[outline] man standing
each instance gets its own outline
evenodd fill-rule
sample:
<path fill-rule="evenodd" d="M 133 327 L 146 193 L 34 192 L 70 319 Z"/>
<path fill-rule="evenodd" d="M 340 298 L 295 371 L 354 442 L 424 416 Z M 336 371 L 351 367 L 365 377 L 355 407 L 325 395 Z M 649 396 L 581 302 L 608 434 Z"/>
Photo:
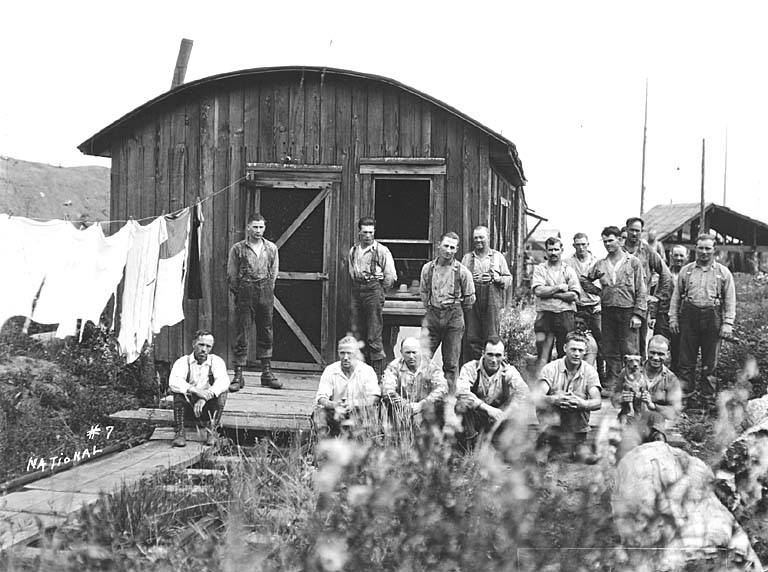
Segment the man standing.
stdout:
<path fill-rule="evenodd" d="M 378 403 L 381 393 L 375 371 L 361 360 L 358 340 L 352 336 L 347 336 L 338 341 L 338 352 L 339 360 L 327 366 L 321 376 L 316 394 L 316 403 L 319 408 L 319 425 L 327 428 L 330 437 L 340 433 L 342 423 L 350 418 L 353 413 L 358 413 L 361 418 L 374 418 L 373 407 Z M 368 416 L 360 413 L 369 412 Z"/>
<path fill-rule="evenodd" d="M 387 400 L 408 415 L 420 419 L 442 421 L 442 403 L 448 392 L 448 386 L 441 368 L 430 359 L 422 355 L 420 341 L 412 336 L 402 339 L 400 351 L 401 357 L 390 362 L 382 376 L 382 393 Z"/>
<path fill-rule="evenodd" d="M 262 364 L 261 386 L 279 389 L 283 386 L 275 377 L 271 370 L 271 361 L 273 345 L 273 322 L 274 290 L 279 268 L 278 250 L 275 244 L 264 238 L 266 223 L 264 217 L 258 213 L 249 218 L 246 229 L 246 239 L 233 245 L 229 252 L 227 271 L 228 287 L 235 297 L 235 312 L 234 377 L 229 391 L 238 391 L 244 387 L 243 369 L 247 362 L 249 342 L 249 331 L 252 321 L 255 321 L 257 338 L 256 353 Z"/>
<path fill-rule="evenodd" d="M 669 355 L 669 343 L 665 337 L 657 334 L 648 341 L 648 357 L 643 366 L 648 388 L 638 396 L 632 392 L 623 390 L 623 382 L 619 379 L 612 397 L 614 407 L 621 407 L 622 403 L 632 402 L 634 406 L 635 416 L 623 433 L 621 447 L 622 455 L 635 446 L 650 441 L 666 441 L 666 421 L 673 421 L 681 411 L 682 407 L 680 381 L 664 364 Z"/>
<path fill-rule="evenodd" d="M 639 349 L 641 357 L 646 359 L 646 341 L 648 329 L 648 318 L 658 319 L 656 333 L 667 334 L 668 325 L 669 302 L 672 292 L 671 274 L 663 258 L 659 256 L 658 252 L 645 241 L 641 237 L 644 225 L 643 219 L 636 217 L 632 217 L 626 220 L 627 235 L 624 250 L 638 258 L 641 263 L 644 273 L 646 290 L 650 296 L 651 292 L 651 280 L 654 273 L 658 276 L 658 282 L 654 294 L 658 301 L 656 316 L 649 316 L 647 311 L 642 321 L 638 336 Z"/>
<path fill-rule="evenodd" d="M 192 353 L 178 358 L 173 364 L 169 378 L 169 387 L 173 396 L 173 404 L 175 437 L 172 443 L 173 447 L 182 447 L 186 446 L 185 420 L 196 420 L 197 424 L 206 428 L 207 434 L 206 445 L 213 446 L 217 441 L 216 434 L 217 426 L 226 403 L 227 392 L 230 382 L 225 363 L 221 358 L 210 353 L 214 344 L 214 338 L 210 330 L 198 330 L 195 334 Z"/>
<path fill-rule="evenodd" d="M 558 356 L 562 356 L 566 334 L 573 330 L 573 321 L 576 309 L 576 302 L 581 294 L 578 276 L 573 268 L 561 262 L 562 250 L 562 241 L 556 237 L 549 237 L 545 242 L 547 261 L 539 264 L 535 267 L 531 284 L 536 300 L 537 317 L 534 325 L 539 369 L 550 360 L 552 348 L 555 342 Z"/>
<path fill-rule="evenodd" d="M 465 316 L 466 321 L 467 339 L 474 359 L 479 359 L 483 353 L 483 344 L 488 338 L 499 335 L 499 317 L 505 302 L 505 289 L 512 285 L 512 277 L 506 260 L 502 254 L 489 246 L 490 237 L 488 227 L 478 225 L 473 232 L 474 251 L 463 255 L 462 264 L 472 273 L 476 297 L 476 301 Z"/>
<path fill-rule="evenodd" d="M 433 355 L 438 346 L 442 344 L 443 370 L 451 390 L 455 389 L 455 380 L 460 358 L 462 339 L 465 325 L 463 312 L 470 310 L 476 299 L 473 280 L 471 272 L 454 258 L 460 241 L 456 232 L 448 232 L 442 235 L 438 247 L 438 257 L 422 266 L 420 278 L 420 296 L 426 312 L 422 325 L 422 338 L 428 339 L 430 356 Z"/>
<path fill-rule="evenodd" d="M 694 374 L 698 352 L 701 348 L 702 362 L 699 391 L 706 396 L 713 396 L 716 390 L 716 380 L 715 373 L 721 338 L 731 338 L 735 317 L 736 301 L 733 277 L 727 267 L 715 261 L 715 238 L 708 234 L 700 234 L 696 241 L 696 261 L 685 265 L 680 271 L 670 307 L 670 328 L 673 333 L 680 334 L 679 374 L 684 393 L 689 394 L 695 389 Z"/>
<path fill-rule="evenodd" d="M 352 246 L 348 255 L 348 267 L 352 282 L 351 309 L 351 325 L 353 336 L 366 342 L 364 353 L 367 361 L 374 369 L 379 377 L 383 373 L 385 356 L 382 339 L 384 294 L 395 282 L 397 278 L 393 257 L 387 247 L 374 240 L 375 230 L 375 220 L 370 217 L 363 217 L 358 222 L 359 242 Z"/>
<path fill-rule="evenodd" d="M 672 277 L 673 291 L 676 286 L 679 274 L 681 269 L 688 261 L 688 249 L 682 245 L 676 245 L 672 247 L 670 258 L 670 272 Z M 678 372 L 679 357 L 679 343 L 680 337 L 679 333 L 674 333 L 669 330 L 669 324 L 666 325 L 669 331 L 670 349 L 670 369 L 676 373 Z"/>
<path fill-rule="evenodd" d="M 463 427 L 464 439 L 469 443 L 473 442 L 479 434 L 489 432 L 497 422 L 502 420 L 510 407 L 517 407 L 516 415 L 521 422 L 527 424 L 533 420 L 531 409 L 529 388 L 515 367 L 505 362 L 505 348 L 503 343 L 497 336 L 486 340 L 483 356 L 479 359 L 470 361 L 462 366 L 456 385 L 457 412 L 463 414 Z"/>
<path fill-rule="evenodd" d="M 573 268 L 579 278 L 581 289 L 580 297 L 576 302 L 577 314 L 582 312 L 586 320 L 585 331 L 589 331 L 599 348 L 601 337 L 601 308 L 599 288 L 591 281 L 587 277 L 598 259 L 590 250 L 587 234 L 579 232 L 573 236 L 573 245 L 575 252 L 573 256 L 565 260 L 566 264 Z M 600 375 L 603 368 L 603 358 L 598 351 L 597 361 L 589 364 L 595 365 Z"/>
<path fill-rule="evenodd" d="M 589 428 L 590 412 L 601 409 L 601 386 L 596 370 L 582 360 L 587 346 L 584 337 L 576 332 L 569 332 L 565 346 L 565 356 L 549 363 L 542 368 L 534 394 L 537 405 L 542 411 L 543 415 L 540 420 L 549 418 L 542 436 L 542 441 L 555 441 L 554 445 L 563 445 L 570 450 L 572 456 L 589 463 L 597 459 L 583 448 Z M 617 228 L 615 237 L 619 238 Z"/>
<path fill-rule="evenodd" d="M 607 252 L 606 258 L 596 261 L 588 278 L 599 279 L 601 287 L 602 325 L 602 349 L 606 364 L 607 383 L 612 388 L 621 371 L 623 355 L 635 355 L 639 353 L 638 340 L 638 331 L 647 312 L 647 290 L 641 262 L 637 258 L 623 250 L 620 243 L 620 230 L 613 225 L 603 229 L 601 235 L 603 244 Z"/>

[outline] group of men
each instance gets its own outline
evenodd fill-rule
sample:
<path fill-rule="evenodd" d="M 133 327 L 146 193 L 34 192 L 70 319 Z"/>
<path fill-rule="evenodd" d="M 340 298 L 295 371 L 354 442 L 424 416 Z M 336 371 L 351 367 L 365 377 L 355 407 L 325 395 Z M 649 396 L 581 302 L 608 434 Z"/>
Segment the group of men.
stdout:
<path fill-rule="evenodd" d="M 600 408 L 603 385 L 614 387 L 613 400 L 619 404 L 637 399 L 649 412 L 646 438 L 663 437 L 661 419 L 669 419 L 677 411 L 678 379 L 665 365 L 670 353 L 684 397 L 697 390 L 706 395 L 715 391 L 714 373 L 720 340 L 731 335 L 735 311 L 734 283 L 729 270 L 714 260 L 715 238 L 700 234 L 696 244 L 696 261 L 687 264 L 687 251 L 679 245 L 672 249 L 670 267 L 664 262 L 663 249 L 642 239 L 644 220 L 630 217 L 624 229 L 608 226 L 600 233 L 607 255 L 600 260 L 590 252 L 586 233 L 574 235 L 574 255 L 563 261 L 562 240 L 553 237 L 546 241 L 547 260 L 535 267 L 531 284 L 537 307 L 535 329 L 539 371 L 532 393 L 514 366 L 505 362 L 505 348 L 499 337 L 499 317 L 512 279 L 504 256 L 490 247 L 489 229 L 481 225 L 473 230 L 473 250 L 457 261 L 460 238 L 454 231 L 441 235 L 436 257 L 421 267 L 419 293 L 425 312 L 420 339 L 404 338 L 399 357 L 387 365 L 382 338 L 385 291 L 398 281 L 391 251 L 375 239 L 375 220 L 366 216 L 358 221 L 359 240 L 348 252 L 348 267 L 351 280 L 351 334 L 338 341 L 339 360 L 324 369 L 315 399 L 326 424 L 335 433 L 352 412 L 369 409 L 384 400 L 392 419 L 407 417 L 417 423 L 442 423 L 447 395 L 455 396 L 456 410 L 463 418 L 462 436 L 468 442 L 513 416 L 532 420 L 530 404 L 557 414 L 559 430 L 578 446 L 588 429 L 589 412 Z M 257 214 L 248 221 L 246 239 L 235 244 L 229 254 L 226 279 L 235 298 L 236 324 L 234 378 L 230 384 L 223 360 L 210 354 L 214 339 L 210 331 L 197 332 L 192 354 L 179 358 L 172 368 L 170 386 L 174 394 L 175 446 L 184 446 L 184 416 L 207 421 L 210 428 L 221 415 L 227 394 L 243 388 L 251 322 L 256 321 L 256 352 L 262 363 L 261 385 L 277 389 L 282 386 L 271 371 L 274 289 L 279 267 L 277 246 L 264 238 L 265 218 Z M 621 388 L 624 357 L 640 354 L 649 384 L 641 396 L 629 394 Z M 698 350 L 702 351 L 702 374 L 697 388 L 694 377 Z M 442 346 L 442 369 L 431 360 L 438 346 Z M 459 371 L 463 339 L 470 359 Z M 215 442 L 215 431 L 209 430 L 209 443 Z M 645 344 L 649 329 L 656 334 Z M 552 361 L 553 348 L 559 358 Z"/>
<path fill-rule="evenodd" d="M 664 337 L 671 351 L 671 369 L 679 376 L 684 399 L 696 393 L 706 398 L 715 394 L 716 388 L 714 373 L 721 340 L 730 338 L 735 317 L 735 287 L 729 269 L 715 260 L 715 238 L 707 233 L 697 237 L 695 261 L 688 263 L 688 249 L 678 244 L 672 249 L 669 266 L 665 260 L 663 247 L 657 240 L 652 244 L 641 238 L 644 222 L 640 217 L 631 217 L 623 229 L 613 226 L 605 227 L 600 234 L 607 254 L 601 260 L 590 252 L 587 234 L 577 233 L 574 237 L 574 256 L 563 260 L 562 240 L 553 236 L 545 242 L 547 260 L 534 268 L 532 290 L 536 297 L 537 315 L 535 327 L 539 367 L 549 362 L 554 347 L 558 355 L 565 355 L 564 340 L 568 332 L 578 330 L 594 340 L 598 350 L 594 365 L 609 389 L 619 384 L 625 356 L 640 355 L 643 361 L 647 356 L 647 339 L 649 331 Z M 697 380 L 695 374 L 699 350 L 702 356 L 701 374 Z"/>

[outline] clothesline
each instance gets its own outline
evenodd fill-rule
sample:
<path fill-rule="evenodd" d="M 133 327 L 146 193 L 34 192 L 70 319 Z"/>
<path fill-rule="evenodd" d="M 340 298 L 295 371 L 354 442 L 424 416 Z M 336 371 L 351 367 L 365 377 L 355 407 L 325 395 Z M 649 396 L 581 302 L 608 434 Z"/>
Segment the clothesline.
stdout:
<path fill-rule="evenodd" d="M 119 219 L 113 220 L 102 220 L 98 221 L 90 220 L 86 220 L 72 221 L 76 222 L 98 224 L 125 223 L 129 222 L 130 219 L 140 223 L 144 221 L 153 220 L 162 215 L 153 215 L 137 219 L 132 218 L 123 220 Z M 225 187 L 201 199 L 197 200 L 194 204 L 201 204 L 230 189 L 247 178 L 243 176 Z M 23 217 L 40 222 L 46 222 L 51 219 L 46 219 L 31 217 Z M 188 207 L 183 207 L 169 214 L 173 215 L 177 214 Z M 9 217 L 14 215 L 9 214 Z"/>

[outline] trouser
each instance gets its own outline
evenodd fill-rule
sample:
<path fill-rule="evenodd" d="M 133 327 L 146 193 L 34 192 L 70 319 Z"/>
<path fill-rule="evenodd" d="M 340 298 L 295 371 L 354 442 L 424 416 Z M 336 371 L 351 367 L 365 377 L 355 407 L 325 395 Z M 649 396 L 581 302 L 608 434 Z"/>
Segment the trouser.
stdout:
<path fill-rule="evenodd" d="M 719 307 L 699 308 L 685 301 L 679 315 L 680 338 L 679 371 L 679 376 L 682 388 L 685 393 L 690 393 L 695 387 L 695 370 L 698 352 L 701 348 L 702 363 L 699 390 L 705 394 L 714 394 L 716 390 L 716 383 L 715 372 L 721 342 L 720 338 L 721 318 Z"/>
<path fill-rule="evenodd" d="M 670 331 L 670 369 L 677 375 L 679 371 L 680 341 L 680 334 L 675 334 Z"/>
<path fill-rule="evenodd" d="M 608 387 L 614 387 L 623 366 L 623 355 L 638 355 L 638 331 L 629 327 L 633 313 L 633 308 L 624 308 L 603 306 L 602 333 L 603 351 L 606 364 L 606 371 Z"/>
<path fill-rule="evenodd" d="M 459 365 L 462 340 L 465 326 L 463 310 L 460 304 L 440 308 L 428 306 L 422 325 L 422 338 L 428 340 L 430 356 L 434 354 L 438 346 L 442 346 L 443 371 L 448 382 L 452 393 L 455 389 L 455 380 Z"/>
<path fill-rule="evenodd" d="M 485 283 L 474 282 L 475 288 L 476 300 L 471 309 L 465 313 L 467 340 L 472 359 L 480 359 L 484 351 L 485 342 L 492 336 L 499 336 L 499 317 L 504 304 L 504 290 L 491 282 Z"/>
<path fill-rule="evenodd" d="M 219 397 L 214 397 L 206 402 L 199 418 L 194 415 L 194 405 L 201 398 L 174 392 L 173 397 L 174 412 L 179 412 L 182 416 L 184 426 L 198 426 L 209 427 L 213 421 L 214 426 L 220 421 L 227 399 L 227 392 L 222 393 Z M 177 431 L 181 427 L 175 427 Z"/>
<path fill-rule="evenodd" d="M 354 336 L 359 340 L 365 340 L 365 348 L 364 352 L 368 363 L 386 358 L 382 342 L 384 291 L 378 280 L 366 283 L 354 283 L 352 288 L 351 305 L 351 329 Z"/>
<path fill-rule="evenodd" d="M 558 358 L 565 356 L 564 349 L 567 334 L 574 330 L 574 322 L 575 312 L 570 310 L 559 312 L 539 311 L 534 325 L 534 331 L 536 334 L 554 334 L 555 340 L 555 346 Z M 543 356 L 538 357 L 546 364 L 549 360 L 549 355 Z M 537 351 L 540 351 L 539 344 L 539 336 L 537 335 Z"/>
<path fill-rule="evenodd" d="M 236 366 L 245 366 L 247 362 L 249 343 L 249 334 L 251 323 L 255 321 L 256 329 L 256 355 L 257 359 L 271 358 L 273 346 L 273 316 L 274 294 L 272 280 L 268 278 L 257 281 L 241 281 L 236 294 L 235 307 L 235 341 L 233 351 Z"/>
<path fill-rule="evenodd" d="M 602 377 L 604 369 L 604 356 L 601 343 L 602 335 L 602 314 L 600 310 L 595 311 L 596 306 L 583 306 L 577 305 L 577 312 L 584 312 L 590 315 L 587 325 L 591 332 L 594 339 L 598 346 L 598 352 L 596 360 L 596 367 L 598 372 Z"/>

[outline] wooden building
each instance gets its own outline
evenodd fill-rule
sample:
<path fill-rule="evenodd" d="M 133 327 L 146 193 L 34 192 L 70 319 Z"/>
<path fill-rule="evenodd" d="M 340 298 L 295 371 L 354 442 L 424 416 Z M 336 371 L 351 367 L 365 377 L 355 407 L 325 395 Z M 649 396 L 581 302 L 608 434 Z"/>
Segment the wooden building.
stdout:
<path fill-rule="evenodd" d="M 506 253 L 515 276 L 521 276 L 526 209 L 523 170 L 513 143 L 439 100 L 387 78 L 336 69 L 304 67 L 260 68 L 227 73 L 184 84 L 138 107 L 79 145 L 82 153 L 112 158 L 110 219 L 135 219 L 171 212 L 205 198 L 202 240 L 202 270 L 205 294 L 202 300 L 185 302 L 185 323 L 163 330 L 156 340 L 156 359 L 171 360 L 189 348 L 191 333 L 199 327 L 210 327 L 216 335 L 217 353 L 227 358 L 233 335 L 233 301 L 227 289 L 225 271 L 229 246 L 243 238 L 246 214 L 259 210 L 268 220 L 266 236 L 279 245 L 281 265 L 276 295 L 274 362 L 283 367 L 315 371 L 335 358 L 335 341 L 348 331 L 350 286 L 345 257 L 357 235 L 356 220 L 368 214 L 377 219 L 377 238 L 393 250 L 400 279 L 384 310 L 390 323 L 405 323 L 418 317 L 421 308 L 413 286 L 422 264 L 434 255 L 434 246 L 443 231 L 457 231 L 464 249 L 470 248 L 472 227 L 482 223 L 492 228 L 492 246 Z"/>
<path fill-rule="evenodd" d="M 704 208 L 704 231 L 712 233 L 718 238 L 721 263 L 726 263 L 734 272 L 754 272 L 761 268 L 768 268 L 768 224 L 752 218 L 726 207 L 713 203 L 705 203 Z M 655 206 L 644 215 L 645 229 L 656 231 L 658 239 L 662 241 L 668 254 L 674 245 L 681 244 L 688 247 L 692 261 L 696 238 L 700 233 L 700 223 L 701 207 L 700 203 L 680 203 Z"/>

